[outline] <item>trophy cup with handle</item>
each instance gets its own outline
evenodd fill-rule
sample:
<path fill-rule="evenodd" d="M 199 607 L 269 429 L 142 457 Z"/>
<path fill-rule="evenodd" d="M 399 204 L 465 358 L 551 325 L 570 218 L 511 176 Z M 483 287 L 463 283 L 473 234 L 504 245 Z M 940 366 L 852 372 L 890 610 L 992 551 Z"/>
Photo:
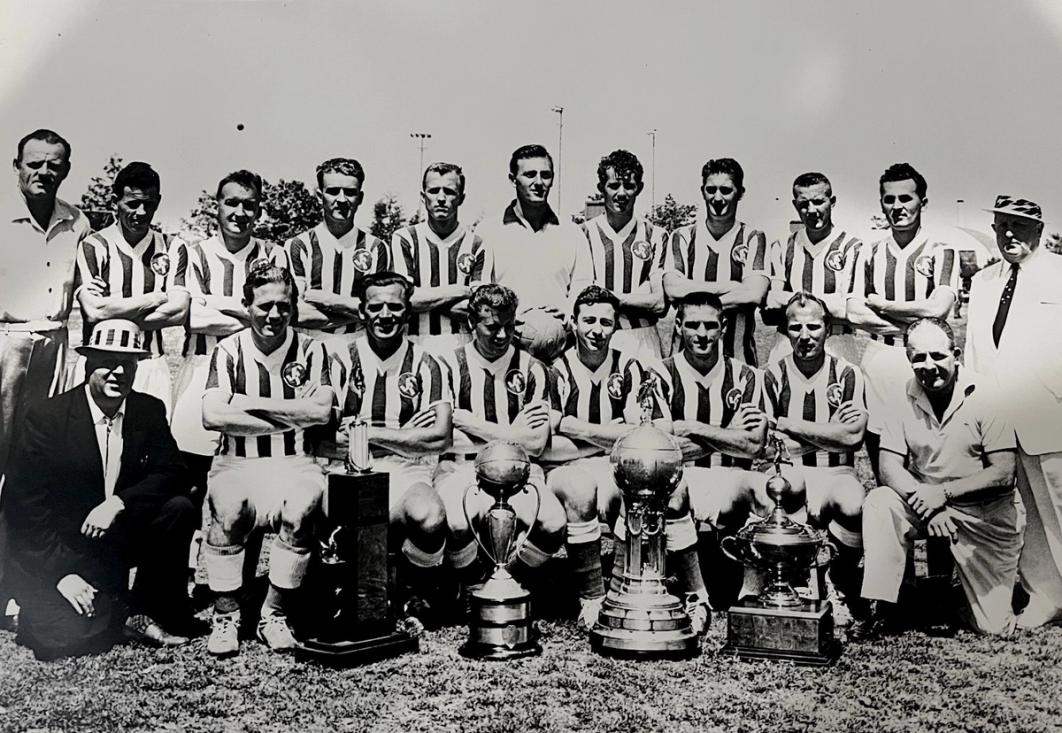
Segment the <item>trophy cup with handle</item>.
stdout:
<path fill-rule="evenodd" d="M 497 440 L 487 444 L 475 459 L 476 484 L 468 488 L 463 499 L 464 513 L 477 543 L 495 566 L 487 582 L 471 592 L 471 611 L 468 640 L 459 650 L 464 657 L 491 660 L 504 660 L 540 654 L 542 650 L 532 624 L 530 594 L 508 571 L 507 566 L 516 555 L 528 535 L 518 537 L 516 512 L 509 502 L 518 493 L 532 491 L 536 500 L 534 516 L 530 519 L 529 530 L 537 519 L 541 503 L 540 491 L 529 482 L 531 463 L 524 449 L 515 443 Z M 479 490 L 495 501 L 487 511 L 478 533 L 470 518 L 469 501 Z"/>

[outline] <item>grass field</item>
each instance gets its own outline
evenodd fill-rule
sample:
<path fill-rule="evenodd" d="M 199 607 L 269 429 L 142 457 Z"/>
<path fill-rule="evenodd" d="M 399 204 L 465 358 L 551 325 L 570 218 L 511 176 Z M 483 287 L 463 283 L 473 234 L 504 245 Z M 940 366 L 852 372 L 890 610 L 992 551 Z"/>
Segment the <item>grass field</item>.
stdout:
<path fill-rule="evenodd" d="M 596 657 L 570 620 L 541 621 L 543 656 L 505 664 L 472 662 L 457 655 L 466 630 L 456 626 L 425 634 L 420 652 L 358 668 L 333 670 L 268 653 L 256 642 L 246 642 L 238 658 L 218 661 L 208 656 L 203 638 L 174 651 L 124 645 L 102 656 L 40 664 L 7 633 L 0 633 L 0 731 L 158 731 L 355 731 L 468 731 L 718 730 L 723 731 L 1062 731 L 1062 627 L 1002 640 L 961 633 L 951 639 L 913 631 L 872 643 L 849 644 L 835 666 L 819 670 L 780 664 L 740 662 L 718 652 L 725 639 L 725 616 L 713 620 L 700 657 L 686 662 L 623 662 Z M 860 475 L 870 476 L 864 457 Z"/>

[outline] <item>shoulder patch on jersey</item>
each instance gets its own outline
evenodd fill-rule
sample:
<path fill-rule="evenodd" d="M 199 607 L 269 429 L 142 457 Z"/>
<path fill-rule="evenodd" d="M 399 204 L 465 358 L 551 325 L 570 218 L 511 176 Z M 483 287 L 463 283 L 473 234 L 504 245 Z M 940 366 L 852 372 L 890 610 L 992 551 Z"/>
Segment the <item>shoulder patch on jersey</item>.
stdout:
<path fill-rule="evenodd" d="M 474 268 L 475 258 L 473 254 L 467 252 L 461 254 L 457 259 L 457 267 L 459 271 L 466 275 L 471 274 Z"/>
<path fill-rule="evenodd" d="M 838 249 L 831 252 L 827 255 L 825 262 L 826 266 L 832 271 L 839 272 L 843 270 L 845 266 L 846 260 L 843 250 Z"/>
<path fill-rule="evenodd" d="M 742 389 L 735 387 L 727 392 L 724 399 L 726 405 L 730 410 L 735 410 L 739 407 L 743 393 Z"/>
<path fill-rule="evenodd" d="M 359 272 L 366 273 L 370 271 L 372 267 L 372 256 L 371 252 L 365 249 L 359 249 L 354 252 L 352 256 L 353 267 Z"/>
<path fill-rule="evenodd" d="M 284 383 L 291 388 L 296 389 L 304 385 L 308 380 L 309 376 L 307 366 L 300 362 L 290 362 L 282 368 L 281 376 Z"/>
<path fill-rule="evenodd" d="M 930 255 L 921 255 L 915 260 L 914 267 L 917 272 L 926 277 L 932 277 L 934 268 L 933 257 Z"/>
<path fill-rule="evenodd" d="M 843 395 L 843 388 L 841 384 L 837 382 L 834 382 L 827 386 L 826 393 L 827 401 L 829 405 L 836 408 L 841 404 Z"/>
<path fill-rule="evenodd" d="M 422 390 L 420 381 L 417 375 L 409 372 L 406 372 L 399 375 L 397 383 L 400 394 L 409 399 L 415 399 L 420 395 Z"/>
<path fill-rule="evenodd" d="M 606 389 L 610 398 L 617 400 L 622 399 L 624 395 L 624 378 L 622 374 L 618 373 L 611 373 L 606 380 Z"/>
<path fill-rule="evenodd" d="M 652 255 L 652 248 L 649 242 L 643 240 L 639 240 L 632 243 L 631 248 L 631 252 L 633 256 L 640 260 L 649 260 Z"/>
<path fill-rule="evenodd" d="M 512 369 L 507 372 L 505 376 L 505 386 L 507 391 L 511 394 L 518 395 L 522 395 L 526 389 L 527 381 L 523 372 L 518 369 Z"/>

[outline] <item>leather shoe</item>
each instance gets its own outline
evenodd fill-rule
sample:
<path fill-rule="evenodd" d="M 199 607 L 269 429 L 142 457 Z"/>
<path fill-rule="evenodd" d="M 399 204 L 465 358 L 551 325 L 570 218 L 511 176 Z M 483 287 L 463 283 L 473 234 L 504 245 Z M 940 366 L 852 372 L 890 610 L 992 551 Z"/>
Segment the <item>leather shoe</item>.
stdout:
<path fill-rule="evenodd" d="M 184 645 L 190 642 L 190 638 L 169 633 L 150 617 L 142 615 L 135 615 L 127 619 L 124 628 L 124 635 L 127 640 L 134 641 L 157 647 L 172 647 Z"/>

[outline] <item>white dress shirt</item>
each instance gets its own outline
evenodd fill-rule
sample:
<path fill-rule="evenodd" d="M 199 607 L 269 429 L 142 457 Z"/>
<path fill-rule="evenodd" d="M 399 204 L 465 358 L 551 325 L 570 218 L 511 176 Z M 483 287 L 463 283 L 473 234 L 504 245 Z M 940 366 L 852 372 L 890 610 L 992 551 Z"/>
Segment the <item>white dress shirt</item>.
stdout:
<path fill-rule="evenodd" d="M 108 499 L 113 495 L 120 468 L 121 457 L 124 443 L 122 433 L 124 414 L 124 400 L 112 418 L 108 418 L 97 405 L 86 384 L 85 390 L 90 412 L 92 418 L 104 473 L 104 481 L 105 495 Z"/>

